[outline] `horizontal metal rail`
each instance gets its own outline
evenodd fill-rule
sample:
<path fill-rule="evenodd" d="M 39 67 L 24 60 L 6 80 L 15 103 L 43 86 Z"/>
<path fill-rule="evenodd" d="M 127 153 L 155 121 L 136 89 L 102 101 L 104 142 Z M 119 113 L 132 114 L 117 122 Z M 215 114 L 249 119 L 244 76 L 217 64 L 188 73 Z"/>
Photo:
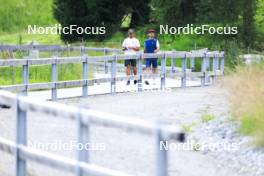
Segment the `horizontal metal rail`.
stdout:
<path fill-rule="evenodd" d="M 135 130 L 147 134 L 153 134 L 153 133 L 157 127 L 157 124 L 142 120 L 133 118 L 126 118 L 122 116 L 92 110 L 82 109 L 76 107 L 54 102 L 41 101 L 41 100 L 34 98 L 22 96 L 18 96 L 12 93 L 5 91 L 0 90 L 0 104 L 4 104 L 10 106 L 14 106 L 18 100 L 19 104 L 18 105 L 21 110 L 26 111 L 38 112 L 47 114 L 56 117 L 61 117 L 69 119 L 76 120 L 76 114 L 79 114 L 81 116 L 84 123 L 105 126 L 110 126 L 121 129 L 131 131 Z M 172 138 L 177 140 L 178 135 L 174 136 L 172 134 L 178 134 L 178 129 L 172 128 L 166 126 L 162 128 L 163 134 L 167 134 L 164 137 L 168 140 Z"/>
<path fill-rule="evenodd" d="M 155 58 L 159 58 L 163 57 L 170 58 L 184 58 L 182 57 L 197 58 L 205 57 L 208 58 L 213 58 L 215 57 L 220 58 L 224 57 L 224 53 L 222 52 L 209 52 L 205 53 L 199 52 L 195 53 L 189 52 L 184 52 L 178 51 L 176 52 L 162 52 L 158 54 L 146 54 L 126 55 L 122 54 L 118 55 L 94 56 L 84 56 L 62 57 L 56 57 L 56 61 L 54 58 L 47 58 L 33 59 L 29 58 L 23 59 L 0 59 L 0 66 L 4 67 L 7 66 L 12 66 L 33 65 L 44 65 L 56 63 L 57 64 L 58 64 L 81 63 L 86 61 L 86 59 L 88 63 L 92 63 L 100 61 L 113 61 L 113 57 L 115 57 L 116 61 L 121 60 L 137 59 Z"/>
<path fill-rule="evenodd" d="M 43 52 L 53 52 L 60 51 L 58 52 L 65 51 L 78 51 L 82 50 L 86 52 L 89 51 L 108 52 L 106 53 L 117 52 L 122 52 L 122 50 L 121 49 L 109 48 L 97 48 L 93 47 L 75 46 L 70 46 L 52 45 L 0 45 L 0 51 L 7 51 L 11 52 L 20 51 L 26 51 L 37 50 Z"/>
<path fill-rule="evenodd" d="M 161 58 L 161 64 L 159 76 L 161 80 L 160 87 L 163 91 L 166 87 L 166 78 L 181 78 L 181 87 L 186 87 L 187 83 L 187 78 L 192 78 L 196 77 L 201 79 L 201 86 L 206 85 L 212 77 L 213 82 L 217 79 L 215 78 L 224 74 L 224 52 L 214 51 L 209 51 L 205 49 L 188 52 L 186 51 L 167 51 L 154 54 L 139 53 L 134 55 L 127 55 L 121 54 L 115 55 L 93 56 L 84 55 L 84 50 L 81 50 L 81 56 L 65 57 L 59 57 L 55 55 L 51 58 L 46 58 L 34 59 L 30 58 L 22 59 L 5 59 L 0 60 L 0 67 L 7 67 L 11 66 L 13 68 L 18 66 L 22 66 L 22 84 L 4 86 L 0 86 L 0 89 L 12 91 L 21 91 L 25 96 L 29 90 L 52 89 L 51 98 L 53 100 L 57 100 L 57 89 L 62 88 L 77 87 L 82 86 L 82 96 L 88 96 L 88 86 L 90 86 L 97 83 L 97 84 L 109 82 L 111 87 L 110 93 L 116 93 L 116 82 L 131 79 L 138 79 L 138 91 L 142 91 L 142 78 L 149 78 L 143 73 L 142 62 L 143 60 L 149 58 Z M 71 63 L 81 63 L 83 67 L 82 72 L 82 80 L 58 81 L 58 64 L 69 64 Z M 51 69 L 52 75 L 51 82 L 43 83 L 35 83 L 33 84 L 29 83 L 29 66 L 35 66 L 48 65 L 52 65 Z M 126 60 L 129 59 L 136 59 L 138 64 L 138 75 L 133 77 L 118 76 L 116 73 L 118 68 L 117 63 L 119 61 Z M 95 65 L 102 64 L 105 72 L 107 74 L 110 67 L 110 74 L 108 77 L 96 79 L 88 79 L 88 69 L 95 64 Z M 201 60 L 201 70 L 194 72 L 195 62 L 197 59 Z M 171 60 L 171 69 L 168 74 L 166 63 L 167 58 Z M 176 69 L 176 59 L 180 59 L 181 65 L 180 71 Z M 190 68 L 187 68 L 187 60 L 189 57 Z"/>
<path fill-rule="evenodd" d="M 57 89 L 82 86 L 82 96 L 88 96 L 88 86 L 93 84 L 110 82 L 111 93 L 116 93 L 116 82 L 129 79 L 136 79 L 139 81 L 138 86 L 138 91 L 142 91 L 142 79 L 150 76 L 143 73 L 142 62 L 145 58 L 161 58 L 161 62 L 160 73 L 154 76 L 160 78 L 161 83 L 160 87 L 163 91 L 166 87 L 166 78 L 181 78 L 181 86 L 186 87 L 187 78 L 197 77 L 201 79 L 201 86 L 205 85 L 211 77 L 215 78 L 222 75 L 224 71 L 224 53 L 217 51 L 209 51 L 205 49 L 188 52 L 184 51 L 164 51 L 157 54 L 151 54 L 139 53 L 135 55 L 126 55 L 122 54 L 114 55 L 105 55 L 109 52 L 119 52 L 100 48 L 71 47 L 51 46 L 40 46 L 36 47 L 28 46 L 20 46 L 16 48 L 15 46 L 1 46 L 0 51 L 8 48 L 12 51 L 21 50 L 30 50 L 34 49 L 42 51 L 48 51 L 79 50 L 82 56 L 64 57 L 60 57 L 56 54 L 51 58 L 47 58 L 33 59 L 28 57 L 24 59 L 10 59 L 0 60 L 0 67 L 10 67 L 22 66 L 22 84 L 18 85 L 1 86 L 0 89 L 15 91 L 21 91 L 25 96 L 29 90 L 52 89 L 52 100 L 57 100 Z M 106 175 L 124 175 L 124 174 L 93 165 L 89 163 L 89 152 L 84 150 L 78 151 L 78 160 L 71 160 L 51 154 L 30 149 L 26 146 L 27 140 L 27 112 L 33 111 L 43 113 L 51 116 L 71 119 L 78 122 L 78 141 L 84 144 L 89 141 L 89 126 L 94 125 L 116 128 L 130 132 L 135 132 L 146 135 L 155 136 L 156 142 L 157 159 L 156 164 L 156 176 L 167 176 L 167 152 L 164 150 L 160 150 L 160 141 L 173 140 L 182 141 L 185 135 L 173 127 L 146 121 L 92 110 L 81 109 L 71 106 L 55 103 L 42 101 L 32 98 L 20 96 L 4 91 L 0 91 L 0 104 L 11 106 L 15 106 L 17 121 L 16 132 L 17 136 L 15 145 L 10 141 L 0 138 L 0 149 L 12 154 L 16 154 L 16 172 L 17 176 L 25 176 L 27 159 L 31 159 L 40 163 L 74 172 L 79 176 L 83 174 Z M 64 81 L 58 81 L 57 76 L 58 73 L 57 68 L 58 64 L 68 64 L 71 63 L 82 63 L 82 80 Z M 29 84 L 29 66 L 36 66 L 47 65 L 51 65 L 52 78 L 52 82 L 46 83 L 39 83 Z M 125 59 L 137 59 L 138 75 L 129 77 L 117 75 L 117 62 Z M 91 65 L 98 64 L 103 64 L 106 74 L 110 67 L 110 74 L 107 78 L 92 79 L 88 79 L 88 70 Z M 90 50 L 104 51 L 105 56 L 89 56 L 84 54 Z M 201 60 L 201 68 L 200 72 L 193 72 L 197 58 Z M 171 70 L 168 72 L 166 65 L 166 59 L 171 59 Z M 175 68 L 176 64 L 176 59 L 180 59 L 181 63 L 180 70 Z M 190 62 L 190 68 L 187 70 L 187 58 Z"/>
<path fill-rule="evenodd" d="M 41 90 L 52 89 L 56 84 L 56 88 L 59 89 L 77 87 L 81 87 L 85 85 L 90 86 L 97 84 L 106 83 L 108 83 L 112 81 L 120 82 L 121 81 L 125 81 L 129 79 L 134 80 L 138 80 L 141 78 L 145 79 L 150 77 L 155 78 L 160 78 L 160 74 L 151 76 L 144 74 L 141 75 L 143 76 L 128 76 L 130 77 L 124 76 L 117 76 L 114 78 L 99 78 L 95 79 L 79 80 L 61 81 L 44 83 L 31 83 L 26 85 L 24 84 L 10 85 L 4 86 L 0 86 L 0 89 L 9 91 L 14 92 L 19 92 L 25 90 L 27 87 L 28 91 Z M 185 74 L 186 77 L 193 78 L 201 78 L 204 76 L 203 72 L 189 72 Z M 165 78 L 172 78 L 172 79 L 184 77 L 184 73 L 167 73 Z M 222 76 L 222 73 L 218 70 L 217 73 L 211 72 L 207 72 L 206 76 L 213 77 L 218 76 Z"/>
<path fill-rule="evenodd" d="M 81 143 L 88 142 L 88 130 L 91 125 L 99 125 L 99 126 L 115 128 L 127 131 L 148 135 L 155 136 L 157 143 L 156 149 L 157 153 L 157 160 L 156 164 L 157 170 L 157 176 L 167 176 L 167 152 L 160 149 L 160 142 L 169 140 L 184 141 L 184 133 L 181 133 L 176 127 L 156 123 L 139 119 L 125 117 L 108 113 L 97 111 L 77 108 L 77 107 L 51 102 L 43 101 L 33 98 L 18 96 L 9 92 L 4 91 L 0 91 L 0 104 L 16 107 L 17 123 L 17 129 L 16 143 L 6 139 L 0 138 L 0 149 L 8 153 L 16 155 L 16 176 L 26 176 L 26 164 L 28 159 L 56 168 L 65 169 L 66 171 L 75 172 L 78 167 L 79 172 L 75 173 L 79 176 L 82 173 L 96 175 L 116 176 L 127 175 L 122 173 L 91 164 L 87 164 L 89 154 L 87 150 L 78 151 L 80 156 L 77 161 L 49 153 L 26 147 L 27 135 L 27 112 L 38 112 L 55 117 L 59 117 L 78 121 L 78 138 Z"/>
<path fill-rule="evenodd" d="M 19 157 L 24 160 L 30 160 L 51 167 L 64 170 L 73 173 L 75 173 L 77 167 L 81 168 L 84 172 L 90 175 L 97 176 L 132 176 L 127 174 L 126 174 L 116 171 L 102 167 L 92 164 L 81 162 L 77 162 L 76 160 L 70 159 L 69 158 L 57 155 L 32 148 L 26 147 L 22 145 L 18 145 L 14 142 L 0 137 L 0 150 L 12 155 L 16 155 L 17 150 L 21 151 L 20 152 Z"/>

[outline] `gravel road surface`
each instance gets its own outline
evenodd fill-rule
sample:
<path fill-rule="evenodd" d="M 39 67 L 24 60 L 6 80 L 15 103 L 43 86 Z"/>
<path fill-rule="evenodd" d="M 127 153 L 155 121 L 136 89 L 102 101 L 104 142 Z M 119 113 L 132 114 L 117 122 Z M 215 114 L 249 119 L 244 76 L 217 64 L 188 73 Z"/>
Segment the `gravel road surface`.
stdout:
<path fill-rule="evenodd" d="M 121 93 L 114 95 L 97 95 L 86 98 L 77 98 L 60 100 L 59 102 L 71 105 L 93 109 L 117 114 L 127 116 L 131 118 L 139 118 L 150 121 L 158 121 L 170 124 L 179 127 L 190 124 L 199 119 L 204 114 L 212 114 L 216 116 L 226 116 L 228 112 L 228 103 L 226 99 L 226 93 L 217 87 L 204 87 L 202 88 L 192 88 L 180 89 L 180 88 L 162 92 L 158 91 L 154 92 L 149 91 L 140 93 Z M 141 176 L 151 176 L 155 175 L 155 155 L 154 138 L 140 134 L 134 133 L 128 133 L 117 129 L 100 127 L 95 126 L 91 128 L 91 143 L 90 162 L 109 168 L 123 171 L 129 174 Z M 29 115 L 28 132 L 29 144 L 34 147 L 71 158 L 76 158 L 76 151 L 73 146 L 63 150 L 60 146 L 76 142 L 77 136 L 77 124 L 73 121 L 56 118 L 48 117 L 42 114 L 30 113 Z M 238 175 L 235 170 L 228 167 L 222 167 L 217 159 L 197 151 L 171 150 L 169 153 L 169 174 L 172 176 L 197 176 L 206 175 L 225 176 L 230 175 L 234 176 Z M 15 139 L 15 119 L 13 110 L 0 109 L 0 136 L 13 140 Z M 43 175 L 47 176 L 58 175 L 71 175 L 63 171 L 50 168 L 34 163 L 29 162 L 28 174 L 34 176 Z M 14 157 L 0 151 L 0 175 L 9 176 L 14 175 Z M 53 146 L 57 144 L 58 149 Z"/>

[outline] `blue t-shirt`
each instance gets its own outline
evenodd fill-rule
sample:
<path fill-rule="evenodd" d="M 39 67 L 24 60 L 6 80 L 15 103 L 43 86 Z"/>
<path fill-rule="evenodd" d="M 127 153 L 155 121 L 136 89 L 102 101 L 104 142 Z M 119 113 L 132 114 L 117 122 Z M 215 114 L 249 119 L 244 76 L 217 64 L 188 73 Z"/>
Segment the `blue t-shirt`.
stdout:
<path fill-rule="evenodd" d="M 147 39 L 146 41 L 145 39 L 144 45 L 146 54 L 147 53 L 154 53 L 154 50 L 158 49 L 157 48 L 157 41 L 158 43 L 157 39 Z"/>

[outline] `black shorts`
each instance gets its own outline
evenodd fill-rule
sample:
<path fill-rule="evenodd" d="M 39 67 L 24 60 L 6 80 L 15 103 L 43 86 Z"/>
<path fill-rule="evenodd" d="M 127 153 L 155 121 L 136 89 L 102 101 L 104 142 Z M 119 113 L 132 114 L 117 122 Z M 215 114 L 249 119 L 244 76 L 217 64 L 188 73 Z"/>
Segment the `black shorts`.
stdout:
<path fill-rule="evenodd" d="M 136 59 L 127 59 L 129 60 L 125 60 L 125 67 L 127 67 L 129 65 L 133 67 L 136 67 Z"/>

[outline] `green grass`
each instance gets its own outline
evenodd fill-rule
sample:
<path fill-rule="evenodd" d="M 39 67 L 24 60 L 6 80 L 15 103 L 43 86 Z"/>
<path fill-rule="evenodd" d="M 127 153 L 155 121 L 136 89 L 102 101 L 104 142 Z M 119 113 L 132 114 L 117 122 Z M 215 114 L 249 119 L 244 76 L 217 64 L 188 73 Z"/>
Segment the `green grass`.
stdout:
<path fill-rule="evenodd" d="M 255 138 L 256 144 L 264 146 L 264 96 L 263 92 L 264 88 L 264 61 L 263 63 L 255 64 L 251 66 L 238 66 L 230 75 L 225 77 L 224 82 L 224 86 L 229 90 L 230 94 L 229 98 L 232 106 L 231 107 L 232 117 L 236 120 L 240 122 L 241 126 L 240 131 L 242 134 L 249 135 Z"/>
<path fill-rule="evenodd" d="M 52 12 L 52 6 L 53 0 L 7 0 L 9 1 L 4 0 L 0 0 L 0 31 L 5 32 L 16 32 L 21 31 L 27 29 L 28 24 L 34 24 L 40 26 L 47 26 L 56 23 L 56 21 L 53 17 Z"/>
<path fill-rule="evenodd" d="M 53 0 L 8 0 L 10 1 L 0 0 L 0 44 L 28 44 L 33 41 L 36 41 L 41 44 L 65 44 L 60 39 L 60 35 L 37 35 L 33 34 L 29 35 L 26 30 L 28 25 L 47 26 L 53 25 L 57 23 L 52 14 L 52 6 Z M 207 36 L 197 35 L 160 35 L 158 38 L 160 42 L 162 50 L 185 50 L 185 51 L 203 48 L 208 48 L 212 50 L 221 50 L 220 46 L 221 44 Z M 89 47 L 104 47 L 121 48 L 122 42 L 127 35 L 126 30 L 122 32 L 117 32 L 110 38 L 102 42 L 92 41 L 86 41 L 85 45 Z M 61 80 L 80 79 L 81 66 L 77 64 L 60 66 L 59 67 L 59 79 Z M 30 82 L 43 82 L 50 81 L 50 66 L 42 66 L 40 67 L 34 67 L 30 68 Z M 264 4 L 264 0 L 259 0 L 257 13 L 256 16 L 256 22 L 257 30 L 264 35 L 264 19 L 263 15 Z M 1 75 L 0 78 L 0 84 L 4 85 L 12 83 L 11 74 L 12 68 L 0 68 Z M 146 33 L 147 29 L 152 26 L 147 25 L 136 29 L 137 35 L 141 43 L 143 50 L 143 41 L 147 38 Z M 15 68 L 15 83 L 21 83 L 21 68 Z M 16 52 L 14 56 L 17 58 L 22 58 L 27 55 L 27 53 L 21 52 Z M 233 61 L 234 55 L 232 52 L 228 52 L 227 60 Z M 10 53 L 0 53 L 0 58 L 10 58 Z M 51 57 L 53 53 L 41 53 L 40 57 Z M 195 71 L 200 70 L 200 60 L 197 60 L 195 67 Z M 130 16 L 122 24 L 123 27 L 128 27 Z M 181 67 L 181 61 L 179 57 L 176 62 L 176 66 Z M 80 53 L 63 53 L 64 56 L 73 55 L 77 55 Z M 89 55 L 99 55 L 95 52 L 90 52 Z M 167 65 L 171 64 L 170 59 L 167 59 Z M 234 48 L 233 46 L 228 48 Z M 186 64 L 189 66 L 189 62 Z"/>
<path fill-rule="evenodd" d="M 181 128 L 182 131 L 186 133 L 190 133 L 193 132 L 193 125 L 191 124 L 189 125 L 183 125 Z"/>
<path fill-rule="evenodd" d="M 40 44 L 64 44 L 60 39 L 59 35 L 36 35 L 32 34 L 30 35 L 26 34 L 26 31 L 19 33 L 5 33 L 0 36 L 0 44 L 28 44 L 32 41 L 36 41 Z M 178 50 L 184 50 L 184 46 L 185 47 L 189 46 L 189 49 L 193 49 L 193 41 L 186 36 L 177 37 L 177 39 L 173 40 L 168 36 L 160 38 L 161 48 L 163 50 L 169 50 L 173 49 Z M 116 32 L 113 37 L 105 41 L 101 42 L 89 41 L 85 42 L 85 46 L 96 47 L 104 47 L 121 48 L 122 42 L 126 36 L 126 33 Z M 30 69 L 30 83 L 43 82 L 49 82 L 51 77 L 50 72 L 50 66 L 42 66 L 40 67 L 34 67 Z M 59 77 L 60 80 L 65 80 L 80 79 L 81 67 L 80 65 L 59 66 L 59 75 L 64 75 Z M 21 83 L 21 68 L 14 68 L 15 76 L 14 82 L 12 81 L 12 68 L 0 68 L 1 72 L 3 76 L 0 77 L 0 85 L 7 85 L 11 83 L 16 83 L 15 84 Z M 143 46 L 143 41 L 147 38 L 144 32 L 145 28 L 137 31 L 137 34 L 142 46 Z M 17 52 L 13 54 L 15 58 L 23 58 L 29 54 L 25 52 Z M 71 53 L 64 52 L 61 56 L 68 56 L 79 55 L 79 52 L 69 52 Z M 39 57 L 52 57 L 52 53 L 48 52 L 42 52 Z M 9 58 L 11 57 L 10 53 L 2 52 L 0 55 L 1 58 Z M 197 60 L 195 67 L 195 70 L 200 70 L 200 60 Z M 176 59 L 176 66 L 181 68 L 181 58 Z M 98 55 L 98 52 L 89 52 L 89 55 Z M 171 65 L 171 60 L 167 58 L 167 65 Z M 189 60 L 187 64 L 189 67 Z M 75 45 L 79 45 L 76 42 Z M 172 47 L 173 44 L 176 47 Z"/>
<path fill-rule="evenodd" d="M 15 33 L 2 33 L 0 36 L 0 44 L 14 44 L 12 45 L 21 44 L 28 44 L 33 41 L 36 41 L 41 44 L 51 44 L 49 45 L 56 44 L 62 44 L 64 43 L 60 40 L 60 36 L 58 35 L 54 35 L 48 34 L 50 35 L 32 34 L 27 34 L 27 31 L 21 31 L 23 32 Z"/>
<path fill-rule="evenodd" d="M 80 64 L 69 64 L 65 65 L 58 65 L 58 81 L 77 80 L 82 79 L 82 65 Z M 47 65 L 45 66 L 30 66 L 29 73 L 29 82 L 32 83 L 51 82 L 51 66 Z M 10 67 L 1 67 L 0 70 L 0 76 L 1 74 L 0 81 L 0 85 L 22 84 L 22 68 L 20 67 L 15 67 L 14 70 L 14 80 L 12 80 L 12 68 Z M 88 74 L 88 78 L 92 78 L 93 74 L 91 70 L 90 70 Z"/>
<path fill-rule="evenodd" d="M 201 118 L 201 122 L 204 123 L 206 123 L 216 118 L 215 117 L 215 116 L 211 114 L 203 114 Z"/>

